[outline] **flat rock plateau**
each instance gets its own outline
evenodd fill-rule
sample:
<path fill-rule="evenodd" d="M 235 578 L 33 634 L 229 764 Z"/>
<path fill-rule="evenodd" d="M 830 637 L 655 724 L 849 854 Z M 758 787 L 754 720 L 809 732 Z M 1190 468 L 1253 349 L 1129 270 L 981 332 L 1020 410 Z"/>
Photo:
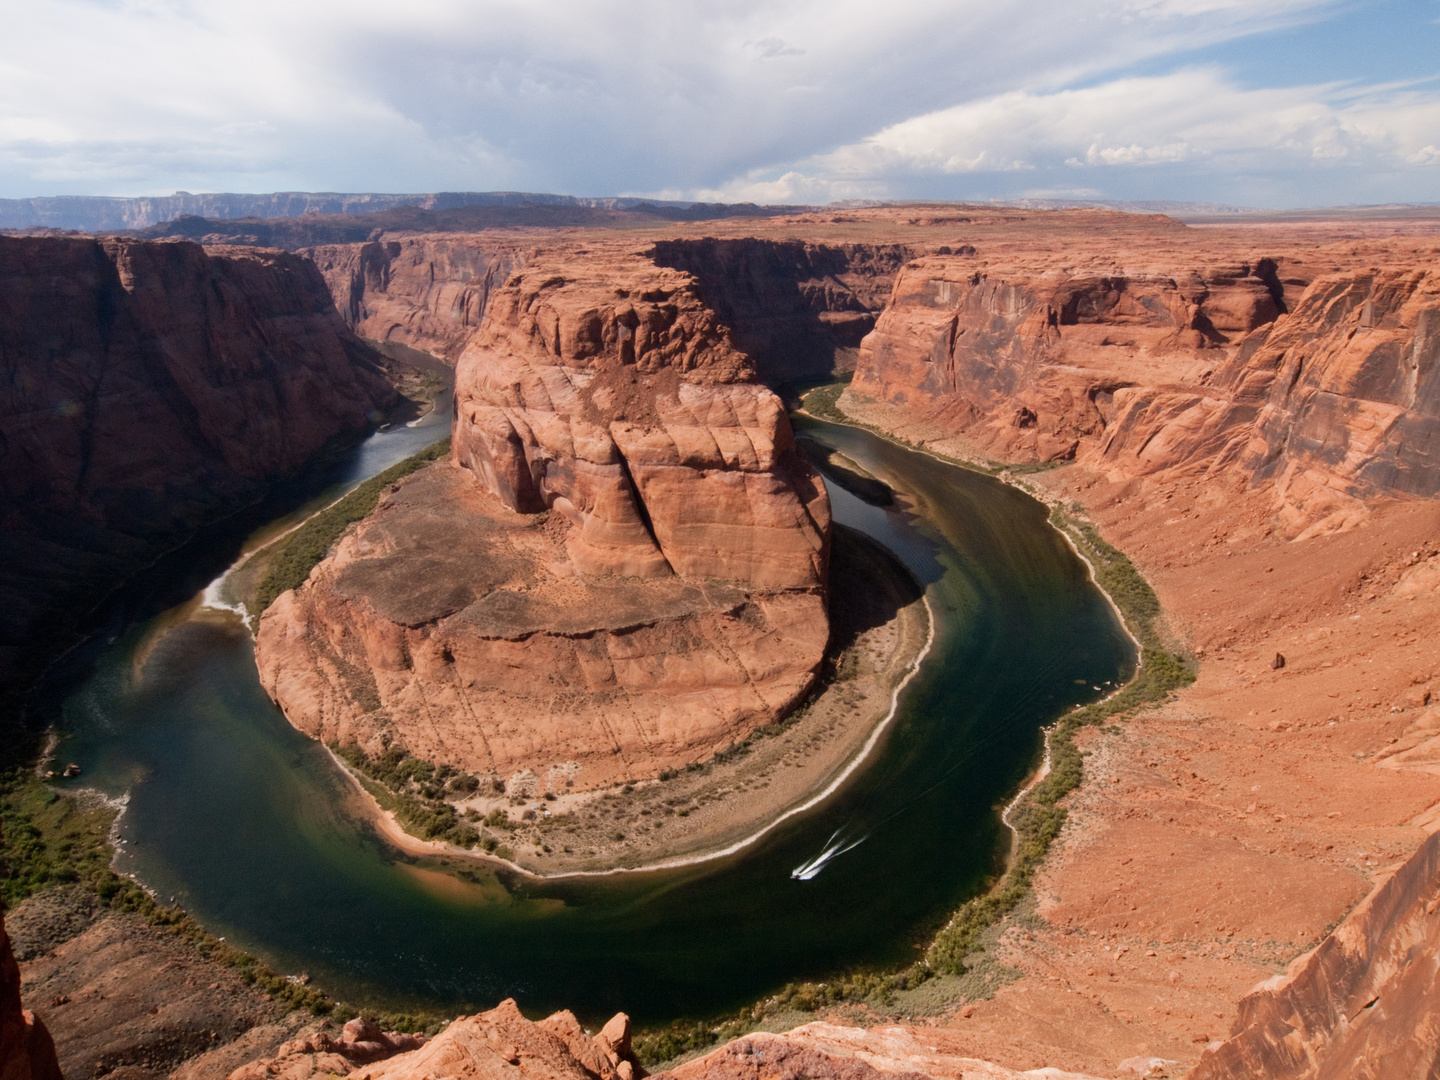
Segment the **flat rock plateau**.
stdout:
<path fill-rule="evenodd" d="M 574 761 L 578 787 L 645 775 L 713 753 L 802 700 L 823 667 L 829 529 L 817 480 L 794 450 L 782 407 L 765 386 L 854 369 L 838 408 L 854 420 L 945 456 L 986 464 L 1098 528 L 1156 587 L 1170 638 L 1198 658 L 1197 682 L 1131 718 L 1083 733 L 1084 777 L 1026 908 L 1001 927 L 991 955 L 1012 977 L 968 1002 L 920 1017 L 837 1006 L 787 1034 L 753 1033 L 673 1068 L 677 1077 L 985 1076 L 1424 1077 L 1436 1072 L 1440 901 L 1440 717 L 1436 713 L 1440 563 L 1437 455 L 1440 221 L 1420 219 L 1186 226 L 1159 216 L 938 205 L 811 211 L 788 216 L 646 226 L 395 233 L 315 254 L 342 320 L 352 329 L 458 361 L 454 456 L 394 490 L 261 625 L 261 670 L 295 724 L 327 739 L 414 739 L 413 750 L 498 776 Z M 385 1060 L 330 1055 L 344 1033 L 256 1049 L 247 1076 L 348 1072 L 358 1078 L 633 1075 L 622 1024 L 591 1040 L 561 1016 L 535 1025 L 504 1006 L 455 1023 L 418 1050 L 384 1049 Z M 549 690 L 538 747 L 504 725 L 494 658 L 533 640 L 565 682 Z M 24 991 L 61 1047 L 96 1037 L 72 1006 L 46 1008 L 53 959 L 23 961 Z M 439 725 L 422 740 L 410 718 L 439 687 L 477 708 L 484 744 Z M 621 629 L 664 620 L 686 628 L 684 662 L 667 669 L 643 644 L 618 664 Z M 484 563 L 483 570 L 420 574 L 424 589 L 395 589 L 392 560 L 407 536 L 426 566 Z M 706 703 L 693 730 L 645 697 L 677 685 Z M 763 666 L 711 663 L 721 632 L 743 648 L 776 645 Z M 185 1076 L 224 1076 L 247 1043 L 235 1052 Z M 50 945 L 81 965 L 83 934 Z M 430 521 L 450 541 L 421 549 Z M 561 603 L 585 598 L 584 628 Z M 621 690 L 636 721 L 616 720 Z"/>

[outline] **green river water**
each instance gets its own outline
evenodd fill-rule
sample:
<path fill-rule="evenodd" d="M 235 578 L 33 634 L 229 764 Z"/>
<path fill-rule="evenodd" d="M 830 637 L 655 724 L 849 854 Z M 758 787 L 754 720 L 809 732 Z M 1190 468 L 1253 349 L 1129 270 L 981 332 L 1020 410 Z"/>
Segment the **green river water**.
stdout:
<path fill-rule="evenodd" d="M 836 518 L 887 545 L 924 585 L 936 622 L 934 647 L 903 695 L 895 720 L 870 760 L 832 797 L 734 856 L 682 869 L 546 882 L 475 867 L 463 878 L 399 855 L 344 812 L 346 784 L 322 749 L 292 730 L 258 685 L 250 637 L 239 618 L 215 609 L 156 609 L 198 592 L 235 555 L 235 531 L 202 538 L 162 563 L 113 610 L 109 629 L 56 670 L 49 689 L 64 735 L 63 756 L 82 765 L 85 783 L 126 801 L 117 867 L 192 912 L 206 926 L 286 972 L 307 972 L 330 994 L 356 1002 L 439 1011 L 486 1008 L 511 995 L 533 1013 L 566 1006 L 591 1019 L 623 1008 L 642 1024 L 736 1008 L 788 982 L 862 964 L 896 964 L 914 958 L 916 942 L 977 889 L 1006 843 L 998 811 L 1038 758 L 1042 726 L 1133 670 L 1134 647 L 1041 504 L 996 480 L 902 448 L 862 431 L 803 418 L 796 425 L 892 485 L 900 502 L 880 510 L 831 485 Z M 426 424 L 380 434 L 313 484 L 333 492 L 416 451 L 448 429 L 448 403 Z M 829 848 L 850 846 L 805 881 L 791 873 Z"/>

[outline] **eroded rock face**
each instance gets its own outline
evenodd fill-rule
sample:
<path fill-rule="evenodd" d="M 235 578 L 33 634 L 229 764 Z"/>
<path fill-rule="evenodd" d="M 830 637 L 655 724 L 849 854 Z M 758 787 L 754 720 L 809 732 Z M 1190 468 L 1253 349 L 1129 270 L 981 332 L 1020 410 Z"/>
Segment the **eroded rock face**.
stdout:
<path fill-rule="evenodd" d="M 479 328 L 490 299 L 528 255 L 529 248 L 492 236 L 424 235 L 358 244 L 328 245 L 302 251 L 318 266 L 348 327 L 370 340 L 398 343 L 426 351 L 454 363 Z"/>
<path fill-rule="evenodd" d="M 854 351 L 889 298 L 895 275 L 912 253 L 902 244 L 825 244 L 755 238 L 720 238 L 658 240 L 651 254 L 657 264 L 694 274 L 704 299 L 735 334 L 738 345 L 755 358 L 758 373 L 770 386 L 791 380 L 821 378 L 853 366 Z"/>
<path fill-rule="evenodd" d="M 828 499 L 816 472 L 797 452 L 779 399 L 751 380 L 748 361 L 694 293 L 692 279 L 628 255 L 575 268 L 553 260 L 532 262 L 493 300 L 484 326 L 458 365 L 453 457 L 404 481 L 316 568 L 305 587 L 276 601 L 261 619 L 256 647 L 262 682 L 297 727 L 318 738 L 378 752 L 391 741 L 424 758 L 503 778 L 528 770 L 544 788 L 585 787 L 649 775 L 707 757 L 788 709 L 812 684 L 828 638 L 825 598 L 830 527 Z"/>
<path fill-rule="evenodd" d="M 1299 294 L 1281 261 L 1263 258 L 1239 265 L 1173 269 L 1083 279 L 1054 269 L 1032 274 L 975 271 L 958 259 L 932 257 L 909 264 L 897 283 L 894 299 L 862 346 L 855 390 L 927 414 L 999 460 L 1085 458 L 1121 478 L 1169 472 L 1231 474 L 1249 484 L 1274 486 L 1282 523 L 1293 536 L 1345 527 L 1365 517 L 1364 499 L 1385 494 L 1433 495 L 1440 490 L 1440 393 L 1434 373 L 1440 353 L 1440 293 L 1433 268 L 1415 267 L 1322 275 Z"/>
<path fill-rule="evenodd" d="M 358 1066 L 374 1063 L 423 1047 L 427 1041 L 426 1036 L 395 1032 L 385 1032 L 374 1022 L 362 1017 L 357 1017 L 345 1023 L 337 1038 L 322 1030 L 301 1035 L 282 1044 L 273 1056 L 252 1061 L 232 1072 L 228 1080 L 266 1080 L 271 1077 L 280 1077 L 284 1080 L 304 1080 L 313 1075 L 345 1075 Z"/>
<path fill-rule="evenodd" d="M 1285 975 L 1268 980 L 1242 1000 L 1232 1037 L 1206 1053 L 1189 1075 L 1190 1080 L 1226 1080 L 1259 1076 L 1280 1080 L 1340 1080 L 1346 1078 L 1428 1077 L 1440 1070 L 1440 833 L 1431 834 L 1402 866 L 1357 907 L 1314 951 L 1296 961 Z"/>
<path fill-rule="evenodd" d="M 753 382 L 748 358 L 731 345 L 728 334 L 698 297 L 690 275 L 655 268 L 638 258 L 619 258 L 571 264 L 539 259 L 516 275 L 493 303 L 492 315 L 457 367 L 454 457 L 512 509 L 530 513 L 553 507 L 574 526 L 567 545 L 577 568 L 587 573 L 742 580 L 777 588 L 820 588 L 825 580 L 829 505 L 814 470 L 797 454 L 783 407 L 774 394 Z"/>
<path fill-rule="evenodd" d="M 22 1005 L 20 973 L 0 914 L 0 1080 L 62 1080 L 53 1040 L 43 1022 Z"/>
<path fill-rule="evenodd" d="M 0 654 L 11 664 L 25 647 L 66 632 L 51 623 L 58 613 L 98 596 L 195 527 L 255 496 L 269 480 L 293 470 L 335 435 L 364 428 L 375 409 L 396 397 L 373 352 L 344 328 L 312 263 L 298 257 L 264 250 L 205 250 L 194 244 L 0 237 L 0 555 Z"/>
<path fill-rule="evenodd" d="M 503 778 L 528 769 L 552 792 L 651 775 L 708 756 L 783 710 L 810 687 L 829 632 L 819 589 L 768 590 L 743 582 L 581 573 L 566 548 L 573 529 L 558 513 L 518 514 L 505 508 L 463 469 L 444 461 L 406 480 L 317 567 L 304 589 L 282 595 L 261 619 L 256 649 L 262 683 L 299 729 L 326 742 L 355 743 L 374 754 L 392 740 L 420 757 Z"/>
<path fill-rule="evenodd" d="M 1079 275 L 1047 267 L 984 269 L 967 256 L 932 256 L 909 263 L 897 280 L 892 300 L 861 347 L 853 389 L 884 401 L 930 411 L 995 458 L 1032 461 L 1074 458 L 1082 440 L 1104 433 L 1117 391 L 1137 385 L 1199 383 L 1226 356 L 1222 349 L 1275 318 L 1283 296 L 1273 261 L 1201 267 L 1180 273 L 1159 268 L 1149 272 Z"/>
<path fill-rule="evenodd" d="M 588 1036 L 573 1014 L 564 1010 L 535 1023 L 524 1018 L 513 1000 L 507 1000 L 488 1012 L 458 1019 L 421 1048 L 349 1073 L 356 1080 L 497 1080 L 641 1080 L 646 1074 L 629 1050 L 629 1018 L 619 1013 L 594 1037 Z M 250 1080 L 242 1069 L 231 1080 Z"/>

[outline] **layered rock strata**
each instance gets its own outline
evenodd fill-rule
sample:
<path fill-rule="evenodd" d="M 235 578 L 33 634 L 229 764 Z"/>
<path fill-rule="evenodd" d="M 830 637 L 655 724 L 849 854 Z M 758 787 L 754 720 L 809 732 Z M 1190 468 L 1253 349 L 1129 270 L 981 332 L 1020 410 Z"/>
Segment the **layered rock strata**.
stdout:
<path fill-rule="evenodd" d="M 1282 522 L 1292 534 L 1343 527 L 1364 517 L 1364 498 L 1390 493 L 1432 495 L 1440 489 L 1435 378 L 1440 304 L 1434 269 L 1425 266 L 1327 274 L 1311 280 L 1279 258 L 1221 263 L 1203 253 L 1181 262 L 1103 274 L 1073 273 L 1054 267 L 1017 269 L 978 267 L 971 258 L 932 257 L 910 263 L 897 280 L 894 298 L 861 348 L 853 391 L 907 410 L 962 437 L 980 453 L 1005 461 L 1048 461 L 1081 457 L 1115 475 L 1131 477 L 1168 472 L 1228 474 L 1275 488 Z"/>
<path fill-rule="evenodd" d="M 895 275 L 913 253 L 908 246 L 896 243 L 858 244 L 826 244 L 792 240 L 708 237 L 657 241 L 651 254 L 657 264 L 694 274 L 706 301 L 736 334 L 737 344 L 755 358 L 759 376 L 771 385 L 826 376 L 853 367 L 855 350 L 889 297 Z"/>
<path fill-rule="evenodd" d="M 360 430 L 396 395 L 374 354 L 340 323 L 323 281 L 310 261 L 278 252 L 211 250 L 188 244 L 0 237 L 0 552 L 0 672 L 12 669 L 25 649 L 52 647 L 67 634 L 68 616 L 202 523 L 255 498 L 271 480 L 293 470 L 335 436 Z"/>
<path fill-rule="evenodd" d="M 939 416 L 989 454 L 1004 460 L 1050 460 L 1074 457 L 1082 440 L 1100 437 L 1115 410 L 1114 395 L 1137 385 L 1200 384 L 1226 355 L 1222 350 L 1275 319 L 1285 300 L 1273 260 L 1175 269 L 1161 266 L 1145 272 L 1073 273 L 1047 266 L 988 268 L 969 256 L 932 256 L 909 263 L 898 277 L 891 301 L 862 345 L 853 388 L 862 394 Z"/>
<path fill-rule="evenodd" d="M 262 682 L 297 728 L 327 742 L 356 743 L 371 753 L 395 743 L 423 758 L 502 778 L 526 774 L 542 788 L 585 787 L 657 773 L 711 755 L 788 709 L 812 684 L 828 638 L 825 593 L 830 525 L 828 500 L 817 474 L 797 452 L 780 401 L 752 380 L 748 361 L 695 293 L 692 278 L 630 256 L 573 265 L 554 258 L 532 262 L 501 291 L 458 367 L 453 460 L 420 472 L 391 491 L 298 591 L 282 596 L 262 617 L 256 647 Z"/>
<path fill-rule="evenodd" d="M 1324 275 L 1313 282 L 1287 315 L 1256 329 L 1198 388 L 1170 389 L 1137 386 L 1116 391 L 1112 419 L 1098 450 L 1105 463 L 1137 476 L 1176 467 L 1236 472 L 1254 483 L 1274 483 L 1284 523 L 1294 532 L 1327 531 L 1353 524 L 1366 516 L 1365 500 L 1387 494 L 1432 496 L 1440 491 L 1440 274 L 1431 266 Z"/>
<path fill-rule="evenodd" d="M 373 241 L 362 244 L 321 246 L 301 251 L 318 266 L 348 327 L 365 338 L 385 342 L 396 342 L 434 354 L 453 364 L 478 330 L 491 297 L 525 259 L 529 249 L 512 240 L 486 236 L 425 235 Z"/>
<path fill-rule="evenodd" d="M 1440 833 L 1434 833 L 1314 950 L 1293 963 L 1287 973 L 1267 980 L 1242 1000 L 1231 1038 L 1207 1052 L 1189 1075 L 1190 1080 L 1225 1080 L 1261 1076 L 1274 1080 L 1427 1077 L 1440 1073 L 1440 888 Z"/>

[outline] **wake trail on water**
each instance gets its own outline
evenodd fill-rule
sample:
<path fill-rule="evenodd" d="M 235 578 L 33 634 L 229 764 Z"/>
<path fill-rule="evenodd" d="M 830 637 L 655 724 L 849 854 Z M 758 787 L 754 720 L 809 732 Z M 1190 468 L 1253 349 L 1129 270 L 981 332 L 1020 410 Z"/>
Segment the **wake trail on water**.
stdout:
<path fill-rule="evenodd" d="M 792 870 L 791 879 L 807 881 L 817 876 L 829 862 L 863 843 L 872 833 L 868 830 L 856 838 L 850 839 L 843 836 L 850 827 L 844 826 L 832 833 L 821 853 Z"/>
<path fill-rule="evenodd" d="M 243 602 L 226 600 L 223 594 L 230 573 L 242 563 L 242 559 L 206 586 L 201 597 L 201 608 L 229 612 L 239 615 L 242 620 L 248 621 L 249 614 Z"/>
<path fill-rule="evenodd" d="M 864 808 L 850 821 L 833 832 L 820 853 L 792 870 L 791 879 L 805 881 L 812 880 L 833 860 L 860 845 L 881 827 L 903 814 L 943 785 L 952 775 L 1000 740 L 1002 728 L 1034 702 L 1048 678 L 1059 665 L 1059 660 L 1053 658 L 1043 665 L 1026 690 L 990 727 L 990 734 L 969 744 L 950 758 L 949 763 L 934 781 L 873 824 L 863 825 Z M 1003 811 L 1002 820 L 1034 785 L 1030 784 L 1022 789 Z M 1048 727 L 1045 736 L 1045 762 L 1049 761 Z M 1014 832 L 1007 819 L 1003 823 Z M 865 801 L 869 803 L 876 797 L 872 795 Z"/>

